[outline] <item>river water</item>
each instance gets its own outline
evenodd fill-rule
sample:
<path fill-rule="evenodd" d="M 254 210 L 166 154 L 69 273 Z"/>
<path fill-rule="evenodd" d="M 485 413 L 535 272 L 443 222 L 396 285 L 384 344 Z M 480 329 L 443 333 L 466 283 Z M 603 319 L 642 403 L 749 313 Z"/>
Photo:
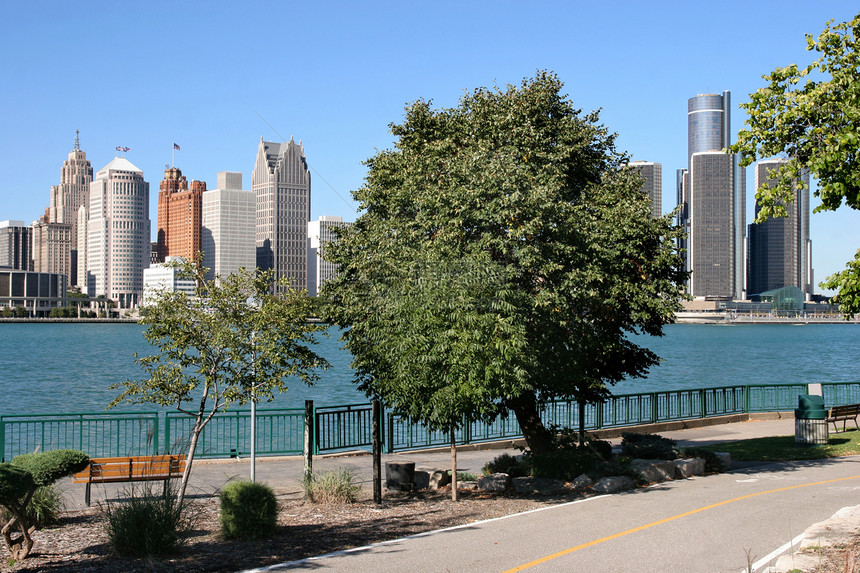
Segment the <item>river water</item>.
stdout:
<path fill-rule="evenodd" d="M 767 384 L 821 382 L 857 382 L 860 378 L 856 371 L 856 360 L 860 346 L 860 325 L 838 324 L 814 325 L 704 325 L 680 324 L 667 326 L 663 338 L 639 337 L 639 342 L 655 351 L 663 361 L 644 379 L 626 380 L 613 387 L 613 393 L 620 394 L 743 384 Z M 134 353 L 145 356 L 153 351 L 142 336 L 143 328 L 137 324 L 81 323 L 0 323 L 0 415 L 78 412 L 100 412 L 119 393 L 108 386 L 129 378 L 140 378 L 143 372 L 135 362 Z M 319 383 L 313 387 L 304 386 L 297 380 L 289 384 L 289 391 L 262 407 L 301 407 L 306 399 L 313 399 L 316 405 L 341 405 L 367 402 L 365 396 L 355 389 L 349 364 L 350 356 L 340 345 L 333 330 L 332 336 L 321 338 L 317 349 L 333 366 L 322 373 Z M 131 407 L 123 405 L 116 410 L 158 410 L 150 406 Z"/>

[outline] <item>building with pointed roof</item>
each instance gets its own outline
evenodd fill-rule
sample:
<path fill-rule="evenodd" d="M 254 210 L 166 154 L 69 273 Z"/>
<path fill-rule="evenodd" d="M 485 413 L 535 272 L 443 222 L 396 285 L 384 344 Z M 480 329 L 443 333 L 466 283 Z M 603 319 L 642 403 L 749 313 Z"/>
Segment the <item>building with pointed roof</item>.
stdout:
<path fill-rule="evenodd" d="M 261 137 L 254 169 L 252 175 L 252 189 L 256 197 L 256 265 L 263 270 L 273 269 L 278 279 L 288 279 L 292 287 L 301 289 L 308 288 L 308 224 L 310 217 L 311 180 L 303 146 L 292 139 L 284 143 L 266 142 Z"/>
<path fill-rule="evenodd" d="M 60 184 L 51 187 L 50 205 L 48 209 L 47 220 L 41 223 L 51 225 L 56 224 L 69 226 L 69 237 L 58 243 L 55 238 L 66 233 L 61 227 L 46 227 L 36 240 L 51 240 L 50 244 L 34 244 L 34 253 L 52 253 L 52 261 L 68 261 L 61 266 L 51 263 L 45 262 L 41 272 L 61 272 L 69 277 L 69 285 L 77 285 L 79 276 L 83 277 L 83 271 L 86 266 L 85 260 L 79 256 L 78 241 L 78 211 L 82 205 L 88 206 L 89 198 L 89 187 L 93 177 L 93 167 L 80 147 L 79 132 L 76 130 L 74 147 L 61 169 Z"/>

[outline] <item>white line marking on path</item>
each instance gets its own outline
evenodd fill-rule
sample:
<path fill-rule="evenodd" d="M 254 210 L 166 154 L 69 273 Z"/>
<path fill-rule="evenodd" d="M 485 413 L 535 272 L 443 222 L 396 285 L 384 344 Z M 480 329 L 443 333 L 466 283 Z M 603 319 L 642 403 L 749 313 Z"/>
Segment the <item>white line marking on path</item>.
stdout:
<path fill-rule="evenodd" d="M 763 558 L 752 564 L 752 572 L 755 572 L 767 565 L 773 560 L 782 554 L 788 549 L 797 545 L 803 540 L 805 533 L 802 533 L 782 546 L 778 548 Z M 747 573 L 747 569 L 743 569 L 741 573 Z"/>

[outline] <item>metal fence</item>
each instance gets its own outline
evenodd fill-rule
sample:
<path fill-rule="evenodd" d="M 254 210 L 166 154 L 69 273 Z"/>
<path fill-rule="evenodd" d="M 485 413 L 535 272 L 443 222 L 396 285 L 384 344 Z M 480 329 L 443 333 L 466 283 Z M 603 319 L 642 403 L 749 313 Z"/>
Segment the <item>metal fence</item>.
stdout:
<path fill-rule="evenodd" d="M 7 461 L 16 455 L 40 450 L 66 448 L 82 450 L 92 457 L 139 455 L 187 451 L 194 418 L 177 412 L 125 412 L 40 415 L 0 415 L 0 460 Z M 585 405 L 585 428 L 591 430 L 744 413 L 793 410 L 798 404 L 798 395 L 808 393 L 806 384 L 752 385 L 679 390 L 612 396 L 602 403 Z M 368 404 L 311 408 L 312 418 L 313 453 L 372 447 L 372 407 Z M 303 452 L 305 409 L 257 409 L 257 455 L 297 455 Z M 250 410 L 242 409 L 217 414 L 205 428 L 198 443 L 197 455 L 204 457 L 244 456 L 250 453 Z M 384 446 L 388 452 L 448 445 L 451 439 L 448 433 L 431 429 L 398 415 L 388 413 L 383 417 L 381 428 Z M 457 444 L 517 438 L 522 435 L 513 412 L 488 424 L 479 421 L 465 423 L 454 433 Z M 554 401 L 540 405 L 542 421 L 548 426 L 579 428 L 579 405 L 572 401 Z M 830 406 L 860 403 L 860 383 L 822 384 L 825 403 Z"/>

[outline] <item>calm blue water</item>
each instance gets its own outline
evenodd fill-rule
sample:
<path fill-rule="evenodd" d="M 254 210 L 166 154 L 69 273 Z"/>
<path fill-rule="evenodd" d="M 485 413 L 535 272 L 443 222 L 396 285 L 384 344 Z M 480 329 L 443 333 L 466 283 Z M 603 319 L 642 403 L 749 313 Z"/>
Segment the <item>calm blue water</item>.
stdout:
<path fill-rule="evenodd" d="M 662 362 L 644 379 L 624 381 L 612 389 L 617 394 L 742 384 L 754 384 L 859 381 L 855 362 L 860 343 L 860 325 L 669 325 L 663 338 L 642 337 L 640 341 L 661 356 Z M 142 336 L 143 328 L 135 324 L 22 324 L 0 323 L 0 414 L 79 412 L 101 412 L 118 392 L 107 389 L 112 383 L 141 376 L 142 371 L 135 362 L 133 354 L 147 355 L 152 351 Z M 313 399 L 317 405 L 334 405 L 366 402 L 365 397 L 353 386 L 349 354 L 341 349 L 336 335 L 320 340 L 318 351 L 332 363 L 332 367 L 322 373 L 320 383 L 309 388 L 296 381 L 289 385 L 289 391 L 263 407 L 301 407 L 306 399 Z M 121 406 L 120 410 L 156 408 Z"/>

